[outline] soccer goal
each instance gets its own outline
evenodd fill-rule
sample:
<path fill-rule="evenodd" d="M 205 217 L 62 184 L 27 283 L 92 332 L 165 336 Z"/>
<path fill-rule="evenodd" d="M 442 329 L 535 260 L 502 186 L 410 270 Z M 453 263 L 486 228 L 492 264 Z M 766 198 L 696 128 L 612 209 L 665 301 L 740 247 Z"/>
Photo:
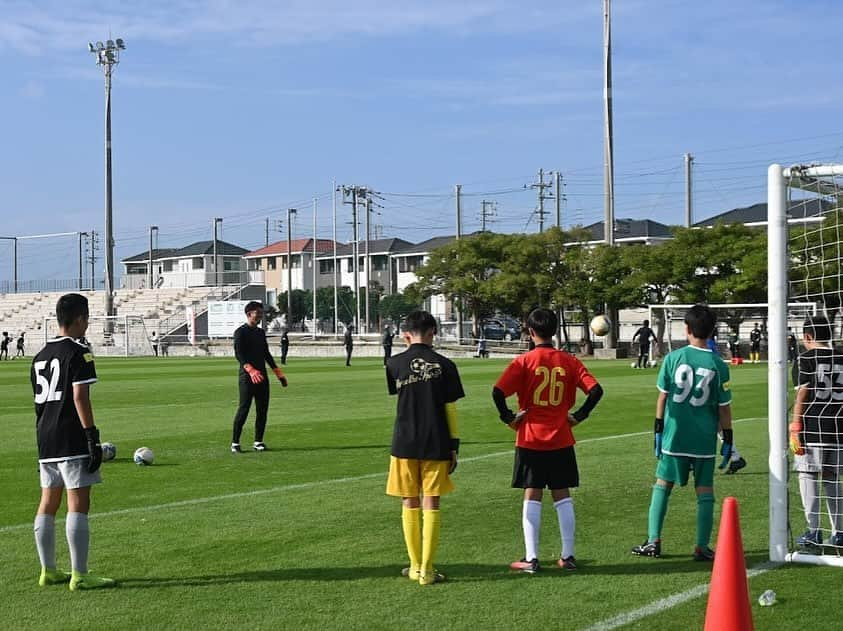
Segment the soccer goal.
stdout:
<path fill-rule="evenodd" d="M 768 366 L 770 527 L 769 554 L 772 561 L 787 561 L 843 567 L 843 546 L 838 545 L 843 537 L 832 536 L 841 531 L 840 513 L 843 502 L 840 491 L 839 469 L 830 459 L 840 460 L 835 408 L 843 401 L 843 354 L 839 366 L 834 360 L 839 350 L 826 351 L 827 364 L 818 357 L 811 365 L 815 366 L 807 395 L 815 403 L 804 416 L 806 428 L 810 418 L 823 418 L 826 413 L 833 420 L 821 424 L 809 441 L 823 446 L 812 454 L 807 444 L 809 459 L 804 460 L 791 456 L 788 443 L 788 428 L 790 417 L 788 378 L 791 370 L 788 350 L 795 339 L 803 339 L 801 322 L 795 326 L 788 322 L 787 301 L 798 300 L 817 303 L 819 315 L 827 317 L 831 325 L 831 347 L 837 348 L 843 336 L 843 275 L 841 271 L 843 248 L 843 165 L 820 165 L 784 167 L 774 164 L 768 168 L 768 313 L 769 362 Z"/>
<path fill-rule="evenodd" d="M 140 356 L 153 354 L 152 344 L 142 317 L 138 316 L 91 316 L 85 338 L 95 356 Z M 54 317 L 45 317 L 43 327 L 45 341 L 58 336 L 58 325 Z"/>

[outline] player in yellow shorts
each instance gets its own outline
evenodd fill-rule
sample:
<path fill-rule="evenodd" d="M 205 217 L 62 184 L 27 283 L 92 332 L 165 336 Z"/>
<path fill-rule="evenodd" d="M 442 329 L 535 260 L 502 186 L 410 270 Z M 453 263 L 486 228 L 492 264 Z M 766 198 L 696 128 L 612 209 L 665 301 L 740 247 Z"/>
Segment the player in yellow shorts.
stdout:
<path fill-rule="evenodd" d="M 385 365 L 389 393 L 399 395 L 391 451 L 390 467 L 386 494 L 402 498 L 402 526 L 410 564 L 402 573 L 423 586 L 444 581 L 445 577 L 434 569 L 433 564 L 438 544 L 440 528 L 440 497 L 454 489 L 450 477 L 457 465 L 459 444 L 455 402 L 465 396 L 455 363 L 432 350 L 433 339 L 437 331 L 435 319 L 426 311 L 415 311 L 406 317 L 403 336 L 409 347 L 403 352 L 390 358 Z"/>

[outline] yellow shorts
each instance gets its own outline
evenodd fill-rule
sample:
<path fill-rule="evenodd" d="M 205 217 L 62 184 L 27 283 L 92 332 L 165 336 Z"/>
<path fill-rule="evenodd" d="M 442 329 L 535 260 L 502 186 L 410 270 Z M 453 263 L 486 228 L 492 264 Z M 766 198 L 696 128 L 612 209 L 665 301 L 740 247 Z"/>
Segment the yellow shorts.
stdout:
<path fill-rule="evenodd" d="M 391 456 L 389 473 L 386 494 L 399 497 L 418 497 L 421 493 L 425 496 L 439 496 L 447 494 L 454 489 L 448 473 L 450 461 L 407 459 Z"/>

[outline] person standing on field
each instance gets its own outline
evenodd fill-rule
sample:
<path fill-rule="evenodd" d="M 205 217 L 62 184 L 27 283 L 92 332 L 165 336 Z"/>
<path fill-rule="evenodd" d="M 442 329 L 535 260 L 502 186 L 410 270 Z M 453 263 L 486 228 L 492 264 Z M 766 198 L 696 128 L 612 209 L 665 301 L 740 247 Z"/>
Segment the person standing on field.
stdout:
<path fill-rule="evenodd" d="M 389 358 L 391 357 L 393 344 L 393 340 L 394 336 L 389 326 L 384 327 L 384 334 L 382 340 L 382 344 L 384 352 L 384 365 L 386 365 Z"/>
<path fill-rule="evenodd" d="M 289 348 L 289 339 L 287 330 L 285 329 L 282 334 L 280 342 L 281 354 L 281 364 L 286 366 L 286 361 Z"/>
<path fill-rule="evenodd" d="M 88 558 L 90 539 L 88 518 L 91 502 L 91 487 L 101 482 L 100 468 L 102 456 L 99 432 L 95 424 L 89 393 L 90 386 L 97 381 L 94 359 L 88 347 L 79 342 L 87 330 L 89 314 L 88 300 L 80 294 L 66 294 L 59 299 L 56 308 L 59 336 L 48 341 L 46 345 L 33 359 L 31 377 L 35 406 L 41 497 L 34 524 L 35 542 L 41 564 L 39 586 L 68 583 L 71 591 L 102 588 L 117 585 L 115 580 L 90 574 L 88 570 Z M 66 536 L 70 553 L 71 573 L 58 570 L 56 564 L 55 517 L 65 492 L 67 497 Z"/>
<path fill-rule="evenodd" d="M 346 361 L 345 365 L 350 367 L 350 360 L 352 355 L 353 349 L 353 324 L 348 324 L 345 331 L 344 335 L 343 344 L 346 350 Z"/>
<path fill-rule="evenodd" d="M 8 349 L 9 345 L 11 341 L 8 332 L 4 331 L 2 334 L 2 340 L 0 340 L 0 360 L 9 360 Z"/>
<path fill-rule="evenodd" d="M 561 552 L 556 564 L 564 570 L 576 571 L 575 546 L 575 518 L 573 502 L 569 489 L 579 487 L 579 476 L 574 447 L 575 441 L 572 428 L 585 420 L 603 395 L 603 388 L 575 356 L 553 348 L 553 338 L 557 329 L 557 316 L 552 310 L 540 308 L 531 312 L 527 320 L 528 332 L 536 347 L 512 361 L 494 385 L 492 396 L 501 420 L 517 432 L 512 488 L 524 488 L 522 522 L 526 556 L 510 565 L 511 569 L 532 574 L 540 570 L 538 548 L 544 487 L 550 490 L 560 530 Z M 570 412 L 576 400 L 576 389 L 587 393 L 587 399 L 577 411 Z M 518 396 L 519 413 L 514 413 L 507 407 L 506 398 L 514 394 Z"/>
<path fill-rule="evenodd" d="M 253 449 L 261 453 L 267 449 L 264 439 L 269 401 L 269 389 L 266 366 L 268 364 L 284 388 L 288 385 L 286 377 L 276 364 L 269 350 L 264 331 L 257 325 L 262 321 L 263 307 L 260 302 L 252 301 L 245 306 L 247 322 L 239 327 L 234 333 L 234 348 L 236 358 L 240 365 L 238 381 L 239 387 L 239 405 L 234 418 L 231 448 L 231 453 L 241 453 L 240 438 L 253 398 L 256 405 L 255 434 Z"/>
<path fill-rule="evenodd" d="M 440 530 L 440 497 L 454 489 L 450 477 L 457 466 L 460 443 L 455 402 L 465 395 L 455 363 L 431 349 L 437 329 L 436 321 L 429 312 L 415 311 L 407 316 L 404 325 L 404 338 L 408 345 L 407 350 L 388 360 L 386 367 L 388 393 L 398 397 L 386 494 L 402 498 L 402 527 L 410 563 L 401 573 L 423 586 L 443 582 L 446 578 L 433 567 L 438 546 Z"/>

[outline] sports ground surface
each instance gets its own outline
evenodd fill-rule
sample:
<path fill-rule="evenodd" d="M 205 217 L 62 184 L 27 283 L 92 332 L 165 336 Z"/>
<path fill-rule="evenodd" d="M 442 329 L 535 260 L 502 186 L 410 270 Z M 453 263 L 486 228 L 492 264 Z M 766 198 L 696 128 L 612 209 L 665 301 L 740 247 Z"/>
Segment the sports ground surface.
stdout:
<path fill-rule="evenodd" d="M 564 574 L 552 564 L 559 550 L 556 518 L 546 497 L 540 551 L 545 570 L 534 576 L 512 573 L 507 564 L 523 555 L 520 492 L 509 488 L 513 433 L 498 421 L 489 392 L 505 361 L 468 359 L 458 361 L 467 395 L 458 405 L 463 443 L 454 494 L 443 498 L 442 538 L 436 566 L 448 576 L 448 583 L 423 588 L 399 576 L 405 561 L 398 500 L 383 495 L 395 401 L 386 395 L 381 360 L 359 359 L 348 369 L 340 359 L 293 359 L 287 367 L 290 388 L 273 385 L 266 453 L 229 454 L 230 427 L 238 393 L 234 359 L 98 359 L 99 382 L 91 389 L 95 415 L 104 440 L 117 444 L 118 459 L 103 465 L 104 483 L 93 492 L 91 571 L 120 580 L 119 589 L 83 593 L 37 586 L 38 562 L 32 538 L 32 519 L 39 495 L 28 360 L 0 363 L 0 486 L 3 551 L 0 566 L 0 629 L 137 628 L 397 629 L 702 629 L 711 565 L 692 562 L 696 505 L 691 488 L 674 491 L 667 516 L 662 559 L 634 558 L 628 549 L 645 538 L 647 511 L 655 464 L 651 451 L 656 371 L 633 371 L 626 362 L 593 362 L 589 365 L 607 393 L 591 417 L 575 430 L 582 485 L 575 493 L 578 572 Z M 727 494 L 739 498 L 747 566 L 758 570 L 749 581 L 756 629 L 839 628 L 841 570 L 807 565 L 767 569 L 766 366 L 743 366 L 733 371 L 735 439 L 750 465 L 736 476 L 716 475 L 717 508 Z M 130 454 L 142 444 L 153 448 L 157 461 L 151 468 L 133 465 Z M 778 605 L 761 609 L 754 601 L 765 588 L 778 592 Z M 68 566 L 62 525 L 57 528 L 59 568 Z M 802 519 L 792 507 L 794 529 L 801 533 Z M 251 416 L 243 440 L 251 439 Z"/>

